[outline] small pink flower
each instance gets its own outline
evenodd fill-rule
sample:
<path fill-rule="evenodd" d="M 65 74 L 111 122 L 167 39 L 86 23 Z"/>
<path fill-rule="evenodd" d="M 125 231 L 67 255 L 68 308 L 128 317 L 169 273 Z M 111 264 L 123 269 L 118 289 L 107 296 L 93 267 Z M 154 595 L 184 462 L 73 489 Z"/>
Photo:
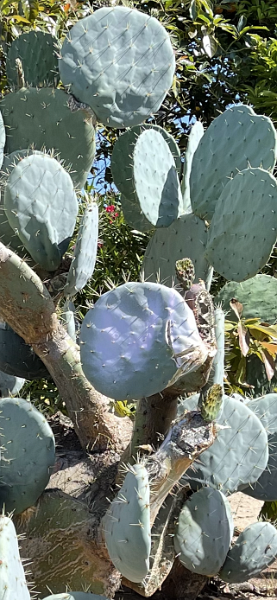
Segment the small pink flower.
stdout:
<path fill-rule="evenodd" d="M 113 205 L 109 205 L 111 206 L 107 206 L 105 209 L 107 213 L 113 213 L 115 210 L 115 206 Z"/>

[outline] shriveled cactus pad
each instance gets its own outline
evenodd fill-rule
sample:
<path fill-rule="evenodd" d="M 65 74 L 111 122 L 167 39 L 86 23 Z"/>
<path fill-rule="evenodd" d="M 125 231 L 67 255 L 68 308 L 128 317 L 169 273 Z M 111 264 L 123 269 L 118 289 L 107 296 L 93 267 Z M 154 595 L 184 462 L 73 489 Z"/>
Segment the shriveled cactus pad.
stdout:
<path fill-rule="evenodd" d="M 102 393 L 117 400 L 142 398 L 163 390 L 179 372 L 188 372 L 195 369 L 198 360 L 207 356 L 207 351 L 199 335 L 193 313 L 176 290 L 154 283 L 127 283 L 104 294 L 88 312 L 83 322 L 81 330 L 81 361 L 85 375 L 95 388 Z"/>
<path fill-rule="evenodd" d="M 78 100 L 89 105 L 100 122 L 112 127 L 125 127 L 140 124 L 151 114 L 157 111 L 172 83 L 175 66 L 175 59 L 169 36 L 163 26 L 154 18 L 130 8 L 118 6 L 111 8 L 102 8 L 75 24 L 63 44 L 59 66 L 61 78 L 64 85 L 69 85 L 71 91 Z"/>

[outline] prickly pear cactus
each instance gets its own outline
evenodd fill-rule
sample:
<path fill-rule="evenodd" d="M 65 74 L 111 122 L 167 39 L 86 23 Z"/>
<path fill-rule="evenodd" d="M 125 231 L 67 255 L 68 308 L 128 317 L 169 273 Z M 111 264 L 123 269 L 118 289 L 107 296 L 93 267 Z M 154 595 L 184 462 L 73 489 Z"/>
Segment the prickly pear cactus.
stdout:
<path fill-rule="evenodd" d="M 0 517 L 0 554 L 1 558 L 0 565 L 0 599 L 3 600 L 31 600 L 24 572 L 19 553 L 18 540 L 13 522 L 10 518 L 2 514 Z"/>

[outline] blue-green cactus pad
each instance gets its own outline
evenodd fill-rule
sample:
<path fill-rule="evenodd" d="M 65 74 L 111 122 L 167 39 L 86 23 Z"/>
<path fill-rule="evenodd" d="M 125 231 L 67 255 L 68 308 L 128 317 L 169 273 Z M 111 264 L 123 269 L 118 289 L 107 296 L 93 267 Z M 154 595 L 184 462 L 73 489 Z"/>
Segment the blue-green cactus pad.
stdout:
<path fill-rule="evenodd" d="M 194 367 L 194 360 L 202 350 L 202 343 L 196 325 L 193 313 L 176 290 L 154 283 L 127 283 L 104 294 L 88 312 L 82 324 L 80 338 L 81 360 L 84 372 L 87 378 L 98 391 L 115 400 L 143 398 L 163 390 L 179 372 L 190 372 Z M 186 353 L 182 356 L 177 357 L 181 352 Z"/>
<path fill-rule="evenodd" d="M 25 85 L 34 87 L 53 84 L 59 80 L 58 59 L 57 55 L 59 50 L 57 38 L 48 33 L 41 31 L 29 31 L 23 33 L 12 42 L 8 52 L 6 65 L 8 82 L 12 86 L 18 87 L 18 75 L 15 62 L 18 57 L 21 61 L 24 73 Z"/>
<path fill-rule="evenodd" d="M 195 153 L 200 141 L 204 134 L 204 128 L 201 122 L 197 121 L 192 127 L 189 135 L 188 142 L 185 154 L 185 158 L 181 189 L 183 197 L 184 212 L 192 212 L 191 202 L 190 183 L 190 179 L 192 164 L 193 157 Z"/>
<path fill-rule="evenodd" d="M 141 582 L 146 576 L 149 570 L 149 560 L 151 548 L 150 503 L 150 490 L 146 468 L 140 464 L 134 464 L 130 469 L 125 478 L 122 486 L 118 494 L 111 504 L 103 520 L 103 529 L 106 544 L 110 558 L 114 565 L 121 573 L 124 577 L 133 582 Z"/>
<path fill-rule="evenodd" d="M 153 226 L 148 220 L 142 212 L 139 205 L 133 202 L 128 199 L 121 193 L 120 201 L 125 221 L 133 228 L 141 232 L 148 232 L 153 229 Z"/>
<path fill-rule="evenodd" d="M 133 178 L 138 202 L 142 211 L 150 223 L 156 227 L 167 227 L 177 218 L 183 213 L 183 204 L 180 184 L 178 174 L 175 166 L 175 162 L 168 145 L 160 133 L 152 129 L 148 129 L 141 133 L 135 144 L 133 154 Z"/>
<path fill-rule="evenodd" d="M 19 150 L 8 155 L 5 155 L 2 167 L 2 177 L 0 181 L 0 238 L 2 243 L 7 246 L 10 247 L 20 255 L 26 255 L 26 250 L 23 246 L 21 241 L 10 225 L 6 213 L 4 206 L 4 193 L 7 180 L 15 165 L 24 158 L 32 154 L 43 154 L 42 152 L 34 150 L 30 149 Z"/>
<path fill-rule="evenodd" d="M 277 145 L 277 138 L 274 126 L 269 118 L 256 115 L 250 106 L 236 105 L 225 111 L 213 121 L 202 138 L 193 157 L 190 181 L 192 209 L 199 217 L 211 220 L 218 200 L 230 177 L 234 177 L 238 172 L 249 167 L 261 167 L 266 170 L 273 170 L 276 161 Z"/>
<path fill-rule="evenodd" d="M 64 291 L 64 295 L 67 297 L 75 296 L 77 292 L 84 288 L 88 281 L 92 276 L 95 265 L 97 252 L 98 234 L 98 206 L 96 202 L 91 202 L 86 208 L 80 224 L 73 257 L 67 277 L 67 282 Z"/>
<path fill-rule="evenodd" d="M 6 141 L 5 125 L 4 124 L 3 118 L 1 112 L 0 113 L 0 169 L 2 165 L 4 157 L 4 149 Z"/>
<path fill-rule="evenodd" d="M 31 600 L 27 585 L 23 567 L 20 558 L 17 534 L 12 520 L 8 517 L 2 514 L 0 517 L 0 554 L 1 558 L 0 565 L 0 596 L 1 600 Z"/>
<path fill-rule="evenodd" d="M 239 282 L 252 277 L 267 263 L 276 240 L 277 234 L 277 184 L 275 178 L 268 172 L 260 168 L 254 169 L 244 169 L 228 182 L 217 202 L 208 234 L 208 240 L 206 250 L 206 257 L 215 270 L 226 279 Z"/>
<path fill-rule="evenodd" d="M 130 157 L 133 153 L 134 147 L 138 137 L 144 130 L 153 129 L 161 134 L 168 145 L 174 159 L 177 171 L 180 172 L 181 166 L 180 151 L 176 142 L 172 136 L 164 129 L 158 125 L 145 124 L 133 127 L 119 136 L 114 146 L 111 159 L 111 168 L 114 182 L 118 189 L 128 200 L 132 201 L 132 197 L 135 193 L 135 189 L 133 179 L 133 169 Z"/>
<path fill-rule="evenodd" d="M 0 369 L 5 373 L 12 376 L 29 379 L 29 380 L 38 379 L 49 377 L 49 373 L 44 364 L 35 353 L 31 347 L 25 343 L 23 339 L 17 334 L 6 323 L 0 322 Z"/>
<path fill-rule="evenodd" d="M 9 133 L 6 141 L 5 152 L 10 154 L 21 149 L 25 149 L 33 145 L 38 150 L 42 149 L 53 150 L 71 171 L 71 176 L 75 186 L 81 188 L 85 183 L 93 162 L 95 153 L 95 131 L 88 113 L 83 110 L 72 111 L 70 101 L 71 97 L 62 90 L 50 88 L 30 88 L 7 94 L 0 103 L 0 109 L 2 110 L 5 126 Z"/>
<path fill-rule="evenodd" d="M 71 177 L 57 160 L 47 155 L 33 155 L 22 159 L 13 169 L 6 184 L 4 199 L 4 205 L 9 222 L 34 260 L 43 268 L 49 271 L 54 271 L 59 266 L 62 256 L 67 249 L 74 230 L 78 209 L 78 204 Z"/>
<path fill-rule="evenodd" d="M 250 486 L 242 486 L 241 491 L 246 494 L 259 500 L 266 501 L 274 501 L 277 497 L 277 457 L 276 453 L 277 435 L 277 394 L 272 393 L 248 402 L 247 406 L 259 417 L 267 432 L 268 436 L 269 457 L 267 466 L 260 476 L 258 480 Z"/>
<path fill-rule="evenodd" d="M 43 600 L 108 600 L 104 596 L 100 595 L 93 594 L 88 592 L 75 592 L 71 591 L 67 593 L 56 594 L 48 596 Z"/>
<path fill-rule="evenodd" d="M 268 460 L 268 439 L 266 431 L 258 417 L 244 404 L 238 400 L 231 397 L 225 396 L 223 402 L 222 411 L 216 422 L 226 427 L 218 431 L 216 439 L 211 448 L 203 452 L 198 462 L 194 462 L 194 468 L 187 471 L 184 479 L 189 481 L 194 490 L 202 486 L 202 482 L 218 489 L 226 494 L 234 492 L 243 484 L 254 483 L 259 478 L 262 471 L 266 468 Z M 189 398 L 182 403 L 182 408 L 192 410 L 196 409 L 197 396 L 193 396 L 192 400 Z"/>
<path fill-rule="evenodd" d="M 196 283 L 200 279 L 205 280 L 208 274 L 209 265 L 205 257 L 205 248 L 207 241 L 207 229 L 204 222 L 193 214 L 188 215 L 184 215 L 174 221 L 168 228 L 156 230 L 153 236 L 150 240 L 146 249 L 143 264 L 144 277 L 148 281 L 158 281 L 170 287 L 177 283 L 175 269 L 175 261 L 184 258 L 190 258 L 194 265 Z"/>
<path fill-rule="evenodd" d="M 0 403 L 1 450 L 0 471 L 0 506 L 9 512 L 21 513 L 25 509 L 34 505 L 48 483 L 55 460 L 55 442 L 53 433 L 44 416 L 29 402 L 20 398 L 3 398 Z"/>
<path fill-rule="evenodd" d="M 0 372 L 0 398 L 8 396 L 17 395 L 22 388 L 25 382 L 25 379 L 10 375 L 7 374 L 1 371 Z"/>
<path fill-rule="evenodd" d="M 185 503 L 180 513 L 175 531 L 174 544 L 175 550 L 181 563 L 189 570 L 193 572 L 211 577 L 217 574 L 224 562 L 230 546 L 234 527 L 230 506 L 227 499 L 220 491 L 209 488 L 203 488 L 192 495 Z"/>
<path fill-rule="evenodd" d="M 277 532 L 275 528 L 271 523 L 259 522 L 250 525 L 240 534 L 235 543 L 228 553 L 227 558 L 219 574 L 220 578 L 229 583 L 239 583 L 244 582 L 260 573 L 270 565 L 275 559 L 277 555 Z"/>
<path fill-rule="evenodd" d="M 256 276 L 240 283 L 234 282 L 229 282 L 224 285 L 217 295 L 215 299 L 216 304 L 220 303 L 225 311 L 229 311 L 227 318 L 233 321 L 237 320 L 236 315 L 230 307 L 230 300 L 233 298 L 237 299 L 243 306 L 243 310 L 242 317 L 246 319 L 251 318 L 258 318 L 270 324 L 277 322 L 277 305 L 276 301 L 277 293 L 277 279 L 268 275 L 262 274 L 257 274 Z"/>
<path fill-rule="evenodd" d="M 141 124 L 150 115 L 158 111 L 172 83 L 175 67 L 175 58 L 169 35 L 164 28 L 156 19 L 136 10 L 121 6 L 110 8 L 101 8 L 78 22 L 73 26 L 63 44 L 59 66 L 61 79 L 64 85 L 69 85 L 72 93 L 80 101 L 90 106 L 100 122 L 111 127 L 120 128 Z"/>

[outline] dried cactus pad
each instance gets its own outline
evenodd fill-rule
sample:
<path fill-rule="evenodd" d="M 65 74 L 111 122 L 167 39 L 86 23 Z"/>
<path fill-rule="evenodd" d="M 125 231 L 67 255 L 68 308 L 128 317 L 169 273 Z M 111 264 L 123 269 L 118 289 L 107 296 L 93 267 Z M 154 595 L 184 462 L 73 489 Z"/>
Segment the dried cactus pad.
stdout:
<path fill-rule="evenodd" d="M 88 312 L 83 322 L 81 330 L 81 359 L 84 372 L 87 378 L 98 391 L 117 401 L 130 398 L 137 399 L 149 396 L 164 389 L 179 372 L 189 372 L 195 368 L 199 357 L 207 358 L 207 351 L 199 335 L 193 313 L 176 290 L 154 283 L 127 283 L 104 294 Z"/>
<path fill-rule="evenodd" d="M 30 595 L 28 589 L 23 567 L 20 558 L 17 534 L 13 522 L 9 517 L 0 514 L 0 554 L 1 558 L 0 565 L 0 596 L 1 600 L 30 600 Z"/>
<path fill-rule="evenodd" d="M 45 418 L 31 403 L 19 398 L 2 398 L 0 405 L 1 447 L 0 474 L 0 506 L 10 512 L 20 513 L 35 503 L 47 485 L 55 459 L 55 442 L 53 433 Z"/>
<path fill-rule="evenodd" d="M 7 75 L 10 85 L 18 86 L 18 72 L 15 60 L 20 59 L 24 75 L 25 85 L 36 87 L 46 84 L 53 84 L 59 79 L 58 64 L 58 39 L 48 33 L 40 31 L 29 31 L 22 34 L 11 43 L 7 58 Z"/>
<path fill-rule="evenodd" d="M 61 79 L 64 85 L 69 85 L 71 93 L 80 101 L 90 106 L 101 123 L 113 127 L 126 127 L 140 124 L 151 114 L 159 109 L 172 82 L 175 69 L 175 59 L 169 36 L 164 28 L 157 20 L 134 9 L 118 6 L 112 8 L 101 8 L 91 15 L 77 22 L 72 28 L 62 47 L 59 66 Z"/>

